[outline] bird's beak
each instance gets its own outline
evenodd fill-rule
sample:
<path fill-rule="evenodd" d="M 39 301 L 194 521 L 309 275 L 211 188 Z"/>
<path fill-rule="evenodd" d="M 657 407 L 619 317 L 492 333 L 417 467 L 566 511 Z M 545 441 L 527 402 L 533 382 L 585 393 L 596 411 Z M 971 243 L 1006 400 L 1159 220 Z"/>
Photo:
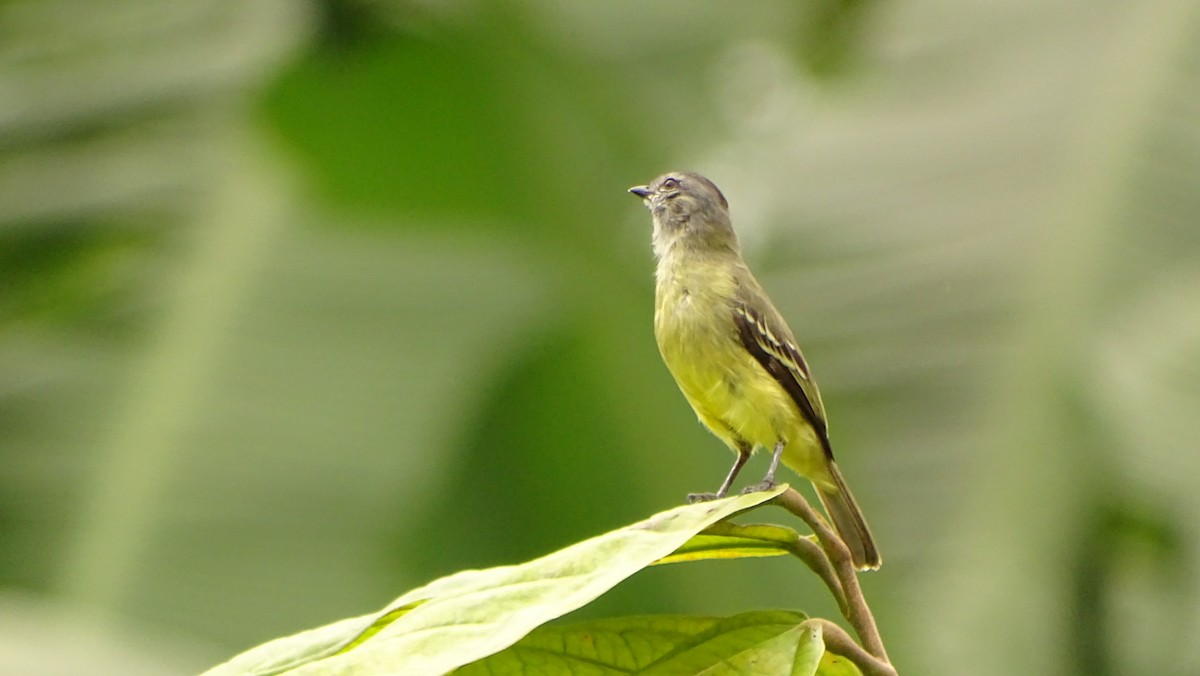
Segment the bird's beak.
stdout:
<path fill-rule="evenodd" d="M 653 193 L 648 186 L 636 186 L 628 189 L 628 192 L 637 196 L 643 199 L 646 199 Z"/>

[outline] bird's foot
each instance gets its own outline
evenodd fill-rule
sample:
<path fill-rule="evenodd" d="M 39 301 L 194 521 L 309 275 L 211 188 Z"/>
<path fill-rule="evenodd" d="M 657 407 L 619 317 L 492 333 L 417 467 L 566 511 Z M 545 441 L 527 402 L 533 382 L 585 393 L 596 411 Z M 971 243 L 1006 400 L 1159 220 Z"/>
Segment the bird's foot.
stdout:
<path fill-rule="evenodd" d="M 715 500 L 723 496 L 721 496 L 716 493 L 689 493 L 687 496 L 687 500 L 689 504 L 693 504 Z"/>
<path fill-rule="evenodd" d="M 744 495 L 759 492 L 769 491 L 775 488 L 777 484 L 772 480 L 765 480 L 757 484 L 748 486 L 741 491 L 741 494 Z"/>

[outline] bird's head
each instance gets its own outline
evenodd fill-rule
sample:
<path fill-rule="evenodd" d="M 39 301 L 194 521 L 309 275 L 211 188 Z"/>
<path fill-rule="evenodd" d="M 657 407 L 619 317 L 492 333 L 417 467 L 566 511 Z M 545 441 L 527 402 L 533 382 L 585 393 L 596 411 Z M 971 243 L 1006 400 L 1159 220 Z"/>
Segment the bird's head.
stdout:
<path fill-rule="evenodd" d="M 730 249 L 737 252 L 737 242 L 730 223 L 728 202 L 716 185 L 699 174 L 687 172 L 669 172 L 658 177 L 648 185 L 631 187 L 628 192 L 641 198 L 653 215 L 655 252 L 660 256 L 677 243 L 685 243 L 689 248 Z"/>

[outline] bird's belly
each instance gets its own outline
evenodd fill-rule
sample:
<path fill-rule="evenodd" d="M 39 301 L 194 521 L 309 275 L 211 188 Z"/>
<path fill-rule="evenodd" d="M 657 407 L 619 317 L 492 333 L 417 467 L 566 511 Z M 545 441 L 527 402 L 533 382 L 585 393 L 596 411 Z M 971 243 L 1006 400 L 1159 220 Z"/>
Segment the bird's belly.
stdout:
<path fill-rule="evenodd" d="M 828 483 L 823 447 L 813 427 L 805 421 L 796 403 L 784 389 L 741 344 L 732 322 L 732 308 L 726 308 L 720 293 L 697 301 L 684 285 L 660 283 L 656 300 L 655 336 L 664 361 L 679 387 L 704 425 L 734 450 L 742 443 L 772 449 L 780 440 L 786 443 L 782 462 L 799 473 L 821 484 Z M 693 289 L 718 288 L 718 277 L 691 284 Z M 719 318 L 728 312 L 728 323 Z"/>
<path fill-rule="evenodd" d="M 737 439 L 770 448 L 779 440 L 794 436 L 795 406 L 781 386 L 731 337 L 709 336 L 706 343 L 691 341 L 663 349 L 663 357 L 683 393 L 703 423 L 712 431 L 732 446 Z"/>

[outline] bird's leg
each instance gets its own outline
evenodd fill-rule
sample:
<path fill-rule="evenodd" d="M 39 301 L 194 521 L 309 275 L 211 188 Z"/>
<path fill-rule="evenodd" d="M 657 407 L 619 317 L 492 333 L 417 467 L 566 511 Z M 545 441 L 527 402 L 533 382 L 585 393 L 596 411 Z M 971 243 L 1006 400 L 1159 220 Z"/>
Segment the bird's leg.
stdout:
<path fill-rule="evenodd" d="M 743 443 L 739 445 L 736 459 L 727 476 L 723 482 L 716 495 L 717 498 L 723 497 L 727 494 L 733 482 L 751 455 L 751 450 L 748 444 Z"/>
<path fill-rule="evenodd" d="M 781 459 L 782 453 L 786 444 L 783 440 L 778 440 L 775 446 L 772 458 L 767 472 L 763 479 L 759 484 L 750 486 L 743 490 L 743 494 L 770 490 L 775 487 L 775 474 Z"/>
<path fill-rule="evenodd" d="M 727 494 L 733 482 L 749 458 L 753 447 L 743 441 L 739 441 L 737 445 L 737 456 L 734 463 L 722 485 L 716 493 L 693 493 L 688 495 L 688 502 L 691 503 L 703 502 L 721 498 Z"/>

